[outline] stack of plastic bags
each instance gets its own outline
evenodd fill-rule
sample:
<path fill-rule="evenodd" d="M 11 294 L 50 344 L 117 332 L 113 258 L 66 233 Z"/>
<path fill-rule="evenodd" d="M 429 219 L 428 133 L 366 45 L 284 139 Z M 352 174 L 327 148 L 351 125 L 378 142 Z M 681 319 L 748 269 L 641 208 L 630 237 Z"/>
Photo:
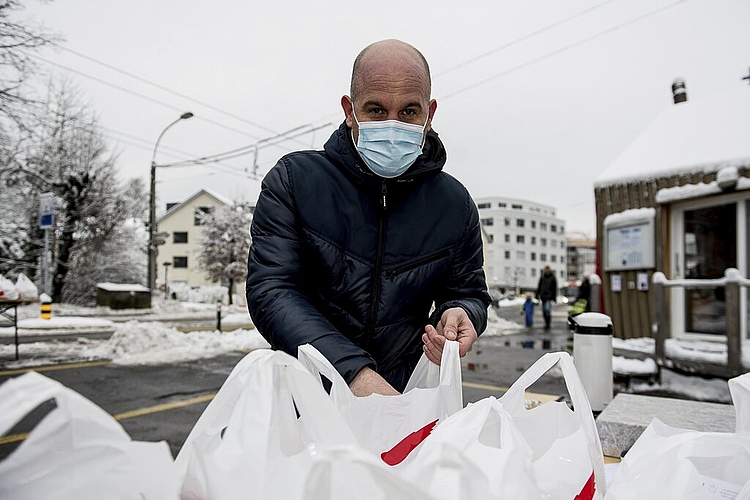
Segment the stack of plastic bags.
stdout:
<path fill-rule="evenodd" d="M 19 300 L 36 300 L 38 297 L 38 288 L 25 274 L 19 273 L 15 285 L 11 280 L 0 275 L 0 300 L 14 301 Z"/>
<path fill-rule="evenodd" d="M 628 453 L 607 490 L 602 452 L 591 409 L 570 356 L 566 352 L 545 354 L 499 399 L 491 397 L 463 407 L 457 343 L 448 342 L 439 367 L 422 358 L 403 395 L 354 397 L 327 360 L 310 346 L 301 346 L 298 360 L 282 352 L 258 349 L 241 359 L 195 425 L 174 462 L 165 443 L 133 442 L 115 420 L 85 398 L 38 374 L 29 373 L 0 385 L 0 430 L 4 433 L 40 403 L 53 398 L 57 405 L 10 456 L 0 462 L 0 499 L 75 498 L 222 500 L 247 499 L 322 500 L 376 499 L 479 500 L 497 499 L 580 500 L 750 498 L 750 436 L 750 375 L 730 381 L 738 413 L 738 430 L 736 434 L 705 433 L 672 429 L 654 421 Z M 573 408 L 561 401 L 525 409 L 524 391 L 557 364 L 562 370 Z M 332 382 L 329 394 L 323 389 L 321 375 Z"/>

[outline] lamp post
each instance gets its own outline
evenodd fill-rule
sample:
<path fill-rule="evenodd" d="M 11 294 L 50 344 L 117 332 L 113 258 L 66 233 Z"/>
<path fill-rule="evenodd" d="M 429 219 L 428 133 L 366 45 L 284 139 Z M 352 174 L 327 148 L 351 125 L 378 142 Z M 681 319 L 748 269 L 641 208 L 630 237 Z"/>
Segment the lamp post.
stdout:
<path fill-rule="evenodd" d="M 172 263 L 168 261 L 164 261 L 166 262 L 163 262 L 164 269 L 165 283 L 165 300 L 168 300 L 169 296 L 168 277 L 168 270 Z"/>
<path fill-rule="evenodd" d="M 180 121 L 193 117 L 193 112 L 185 112 L 177 119 L 163 129 L 156 142 L 153 153 L 150 170 L 150 192 L 149 215 L 149 229 L 148 252 L 148 286 L 153 292 L 156 282 L 156 244 L 155 240 L 156 230 L 156 209 L 155 186 L 155 174 L 157 166 L 155 162 L 156 155 L 160 141 L 168 129 Z"/>

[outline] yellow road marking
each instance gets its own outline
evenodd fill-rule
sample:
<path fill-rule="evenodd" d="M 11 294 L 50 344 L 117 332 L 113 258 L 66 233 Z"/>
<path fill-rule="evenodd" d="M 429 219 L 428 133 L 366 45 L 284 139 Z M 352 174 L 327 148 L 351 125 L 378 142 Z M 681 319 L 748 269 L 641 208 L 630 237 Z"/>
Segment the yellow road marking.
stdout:
<path fill-rule="evenodd" d="M 462 382 L 462 385 L 465 387 L 485 390 L 497 392 L 507 392 L 508 387 L 503 387 L 485 384 L 468 382 Z"/>
<path fill-rule="evenodd" d="M 120 413 L 113 415 L 116 420 L 123 420 L 174 409 L 210 401 L 215 397 L 216 393 L 212 393 L 183 400 L 153 406 Z"/>
<path fill-rule="evenodd" d="M 101 361 L 97 361 L 77 363 L 42 366 L 23 368 L 11 370 L 0 371 L 0 376 L 11 376 L 26 373 L 31 371 L 40 372 L 58 371 L 59 370 L 73 369 L 90 367 L 105 366 L 112 364 L 112 360 L 103 360 Z"/>

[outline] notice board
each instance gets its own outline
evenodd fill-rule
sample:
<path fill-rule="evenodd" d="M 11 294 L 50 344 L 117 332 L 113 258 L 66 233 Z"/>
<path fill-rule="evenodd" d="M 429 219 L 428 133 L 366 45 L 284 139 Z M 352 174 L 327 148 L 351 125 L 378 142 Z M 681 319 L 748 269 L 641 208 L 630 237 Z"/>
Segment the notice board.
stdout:
<path fill-rule="evenodd" d="M 655 267 L 654 224 L 653 211 L 641 210 L 635 210 L 627 217 L 623 216 L 618 218 L 606 219 L 604 223 L 605 235 L 604 241 L 605 247 L 605 256 L 604 269 L 610 271 L 636 269 L 649 269 Z"/>

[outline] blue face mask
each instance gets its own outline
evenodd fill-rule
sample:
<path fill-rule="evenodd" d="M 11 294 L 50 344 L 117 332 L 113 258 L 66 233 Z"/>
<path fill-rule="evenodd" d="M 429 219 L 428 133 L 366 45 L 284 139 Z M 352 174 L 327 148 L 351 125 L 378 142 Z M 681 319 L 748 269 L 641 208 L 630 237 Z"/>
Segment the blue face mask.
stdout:
<path fill-rule="evenodd" d="M 423 126 L 409 124 L 396 120 L 359 122 L 353 112 L 351 113 L 358 126 L 359 133 L 356 148 L 364 162 L 373 173 L 384 178 L 395 178 L 404 173 L 416 160 L 422 152 L 423 141 L 427 120 Z"/>

